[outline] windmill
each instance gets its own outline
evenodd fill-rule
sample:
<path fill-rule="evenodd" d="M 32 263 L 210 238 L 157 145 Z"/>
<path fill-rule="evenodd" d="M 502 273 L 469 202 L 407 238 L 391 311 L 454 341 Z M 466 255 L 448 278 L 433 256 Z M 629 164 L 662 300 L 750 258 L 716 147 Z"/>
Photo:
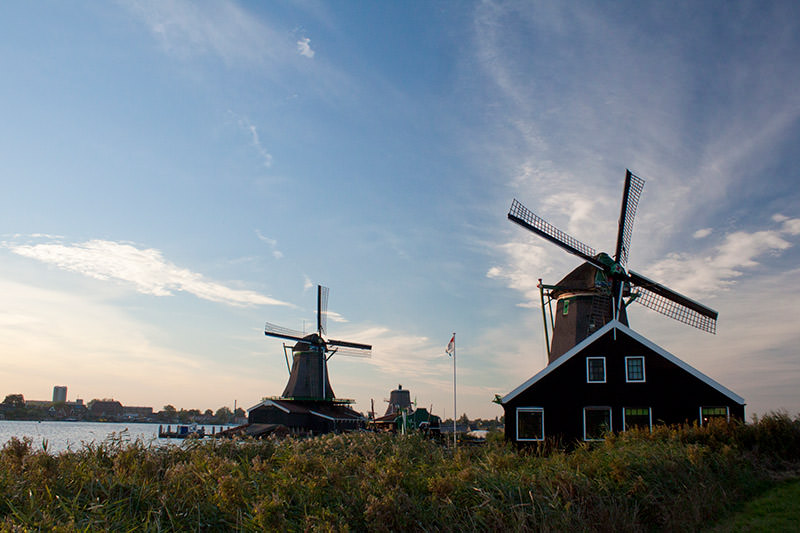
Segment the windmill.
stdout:
<path fill-rule="evenodd" d="M 545 295 L 550 311 L 550 325 L 553 334 L 552 345 L 548 345 L 549 362 L 554 360 L 608 322 L 615 319 L 628 326 L 626 307 L 634 301 L 667 316 L 710 333 L 715 333 L 717 312 L 657 282 L 626 268 L 635 213 L 645 181 L 628 170 L 626 174 L 614 256 L 596 250 L 556 228 L 533 213 L 514 198 L 508 216 L 510 220 L 582 259 L 584 263 L 571 272 L 556 285 L 543 285 L 540 278 L 539 288 L 541 292 L 546 336 L 548 329 L 545 307 Z M 556 302 L 555 319 L 552 310 L 552 300 Z"/>
<path fill-rule="evenodd" d="M 317 289 L 317 329 L 315 333 L 306 334 L 267 322 L 265 328 L 265 336 L 296 341 L 292 348 L 292 362 L 289 380 L 281 398 L 299 400 L 334 401 L 334 395 L 329 380 L 326 362 L 335 354 L 363 357 L 371 357 L 371 345 L 331 339 L 327 338 L 327 305 L 329 289 L 318 284 Z"/>

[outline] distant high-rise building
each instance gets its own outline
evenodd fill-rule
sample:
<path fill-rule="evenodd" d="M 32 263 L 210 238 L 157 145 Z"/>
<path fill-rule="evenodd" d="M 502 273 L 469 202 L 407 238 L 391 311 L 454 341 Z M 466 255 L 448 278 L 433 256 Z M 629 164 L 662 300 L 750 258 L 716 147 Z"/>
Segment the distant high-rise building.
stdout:
<path fill-rule="evenodd" d="M 67 394 L 67 386 L 54 386 L 53 391 L 53 402 L 66 402 Z"/>

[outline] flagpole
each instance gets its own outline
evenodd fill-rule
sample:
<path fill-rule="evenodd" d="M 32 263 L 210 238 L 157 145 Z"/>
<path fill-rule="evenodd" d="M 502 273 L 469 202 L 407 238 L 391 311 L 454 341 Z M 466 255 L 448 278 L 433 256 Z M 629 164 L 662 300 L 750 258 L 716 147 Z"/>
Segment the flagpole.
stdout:
<path fill-rule="evenodd" d="M 453 334 L 453 379 L 454 401 L 454 410 L 453 427 L 454 451 L 457 446 L 457 429 L 456 422 L 457 418 L 456 389 L 456 354 L 455 331 Z"/>

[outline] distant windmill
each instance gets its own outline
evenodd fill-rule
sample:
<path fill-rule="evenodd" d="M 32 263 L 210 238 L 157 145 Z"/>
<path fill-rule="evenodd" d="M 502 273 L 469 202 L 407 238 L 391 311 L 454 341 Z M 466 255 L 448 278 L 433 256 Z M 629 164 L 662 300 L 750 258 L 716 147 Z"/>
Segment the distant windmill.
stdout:
<path fill-rule="evenodd" d="M 639 198 L 645 181 L 627 170 L 626 174 L 614 257 L 601 253 L 556 228 L 533 213 L 514 198 L 508 215 L 508 219 L 586 261 L 554 286 L 539 285 L 541 290 L 547 289 L 548 301 L 557 300 L 555 318 L 550 320 L 553 331 L 552 345 L 548 347 L 551 362 L 611 320 L 616 319 L 627 326 L 626 306 L 634 301 L 665 315 L 710 333 L 715 333 L 717 312 L 646 277 L 626 268 L 634 218 Z M 545 332 L 547 335 L 547 322 L 545 318 Z"/>
<path fill-rule="evenodd" d="M 281 397 L 287 399 L 332 401 L 335 397 L 328 378 L 327 362 L 335 353 L 360 357 L 371 357 L 371 345 L 357 343 L 326 338 L 327 328 L 327 305 L 329 289 L 318 284 L 317 297 L 317 332 L 310 334 L 306 334 L 267 322 L 265 328 L 265 335 L 273 337 L 297 341 L 292 348 L 292 362 L 289 380 Z"/>

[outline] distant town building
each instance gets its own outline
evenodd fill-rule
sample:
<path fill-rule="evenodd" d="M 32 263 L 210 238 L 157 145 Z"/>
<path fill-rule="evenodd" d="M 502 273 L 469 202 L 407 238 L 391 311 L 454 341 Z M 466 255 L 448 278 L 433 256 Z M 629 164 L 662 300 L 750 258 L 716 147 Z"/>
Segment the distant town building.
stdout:
<path fill-rule="evenodd" d="M 67 386 L 54 386 L 53 391 L 53 403 L 60 402 L 66 402 L 67 396 Z"/>
<path fill-rule="evenodd" d="M 126 418 L 135 419 L 143 419 L 148 418 L 153 416 L 153 407 L 127 406 L 123 406 L 123 414 Z"/>
<path fill-rule="evenodd" d="M 96 418 L 118 418 L 123 416 L 123 406 L 119 401 L 106 399 L 102 400 L 93 400 L 90 402 L 88 407 L 90 416 Z"/>
<path fill-rule="evenodd" d="M 49 408 L 53 403 L 52 401 L 34 400 L 25 400 L 25 407 L 30 408 Z"/>

